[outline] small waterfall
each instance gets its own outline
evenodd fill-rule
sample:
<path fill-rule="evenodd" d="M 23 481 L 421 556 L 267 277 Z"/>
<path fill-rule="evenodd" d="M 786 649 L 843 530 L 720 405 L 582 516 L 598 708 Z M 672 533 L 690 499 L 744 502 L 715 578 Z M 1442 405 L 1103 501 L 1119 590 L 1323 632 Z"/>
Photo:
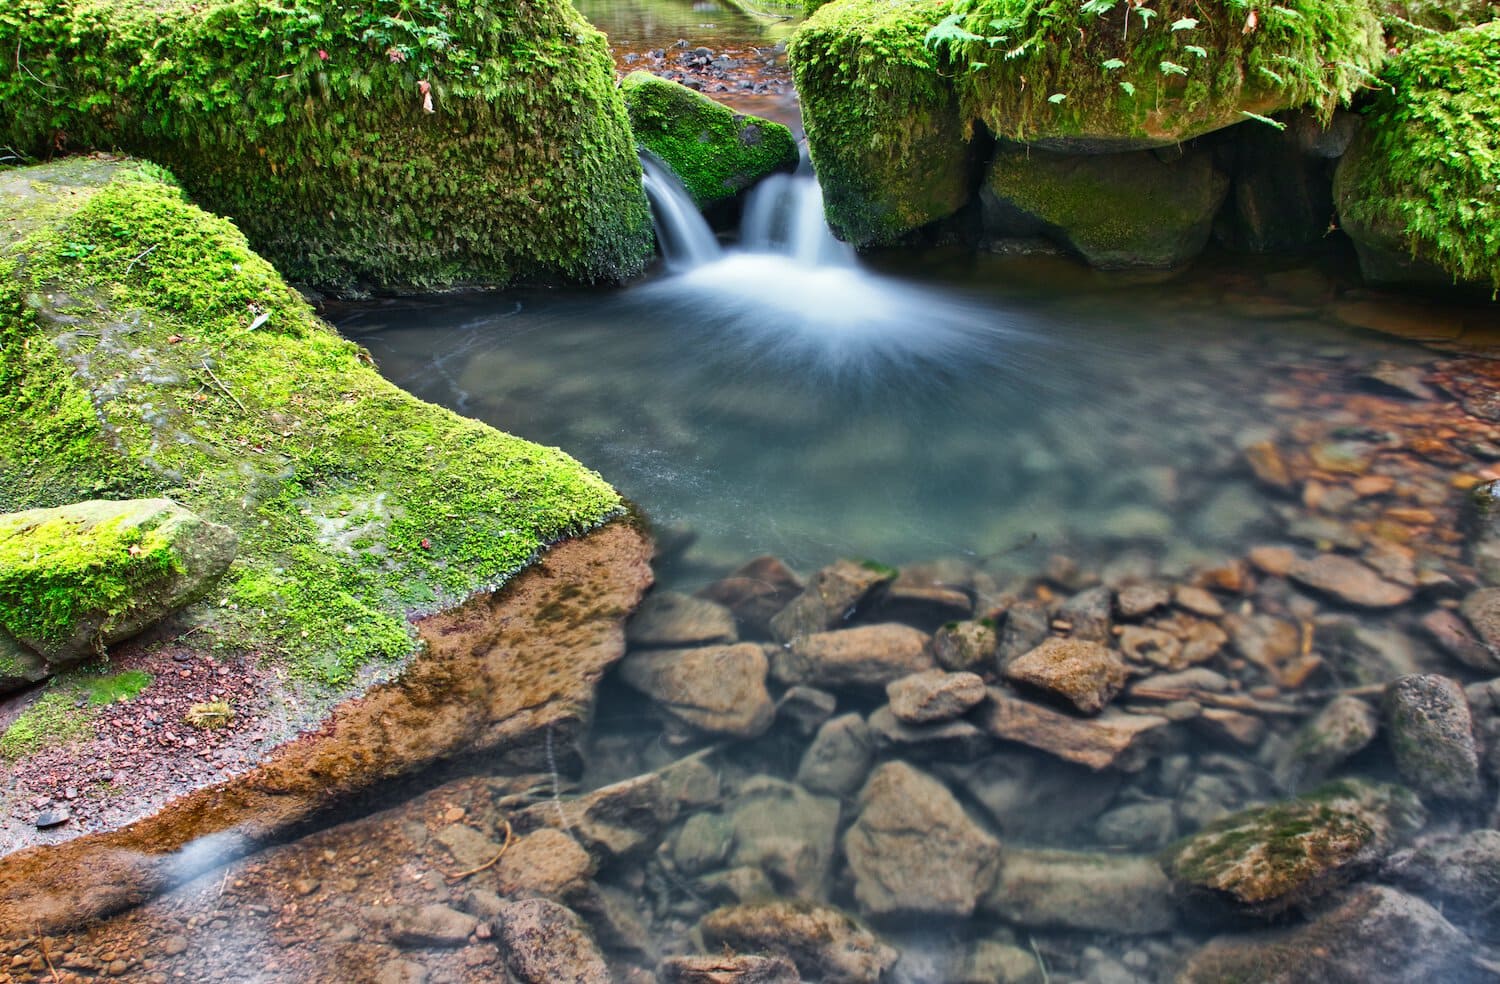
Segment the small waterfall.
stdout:
<path fill-rule="evenodd" d="M 640 157 L 643 170 L 643 184 L 651 209 L 656 238 L 668 268 L 675 272 L 682 272 L 719 259 L 722 251 L 712 231 L 678 178 L 663 164 L 650 154 L 642 153 Z"/>
<path fill-rule="evenodd" d="M 821 189 L 806 164 L 795 174 L 775 174 L 763 180 L 749 193 L 741 226 L 741 244 L 747 251 L 785 255 L 811 266 L 853 266 L 854 253 L 851 247 L 835 238 L 825 222 Z"/>

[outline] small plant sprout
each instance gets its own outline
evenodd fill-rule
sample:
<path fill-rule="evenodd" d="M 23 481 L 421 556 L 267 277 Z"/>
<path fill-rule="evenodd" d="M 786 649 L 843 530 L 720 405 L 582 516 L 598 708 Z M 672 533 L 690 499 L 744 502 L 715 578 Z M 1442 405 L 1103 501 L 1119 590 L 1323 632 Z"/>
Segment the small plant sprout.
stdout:
<path fill-rule="evenodd" d="M 1171 31 L 1176 32 L 1195 29 L 1199 23 L 1197 19 L 1189 17 L 1185 17 L 1171 23 Z"/>
<path fill-rule="evenodd" d="M 229 724 L 234 719 L 234 711 L 226 701 L 213 701 L 192 704 L 184 714 L 184 721 L 195 728 L 210 730 L 221 728 Z"/>
<path fill-rule="evenodd" d="M 1060 92 L 1052 94 L 1048 98 L 1048 102 L 1055 105 L 1060 104 L 1067 99 L 1067 94 Z"/>
<path fill-rule="evenodd" d="M 1106 60 L 1102 63 L 1102 67 L 1107 71 L 1117 71 L 1125 66 L 1125 61 L 1119 58 L 1111 58 Z"/>
<path fill-rule="evenodd" d="M 1279 131 L 1284 131 L 1286 128 L 1286 124 L 1282 122 L 1266 116 L 1245 110 L 1241 110 L 1242 115 L 1251 120 L 1270 126 Z"/>

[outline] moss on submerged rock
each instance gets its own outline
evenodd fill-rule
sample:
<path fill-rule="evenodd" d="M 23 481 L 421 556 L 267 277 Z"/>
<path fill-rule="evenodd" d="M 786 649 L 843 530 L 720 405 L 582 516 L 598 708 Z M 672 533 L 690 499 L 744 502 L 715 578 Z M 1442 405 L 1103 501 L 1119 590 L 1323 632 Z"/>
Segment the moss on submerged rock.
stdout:
<path fill-rule="evenodd" d="M 1431 38 L 1414 46 L 1392 61 L 1381 77 L 1390 88 L 1380 94 L 1365 116 L 1365 126 L 1336 172 L 1335 196 L 1342 226 L 1356 243 L 1365 276 L 1376 281 L 1418 283 L 1466 282 L 1500 291 L 1500 21 Z"/>
<path fill-rule="evenodd" d="M 630 134 L 604 39 L 564 0 L 495 4 L 477 0 L 417 0 L 399 5 L 166 0 L 138 5 L 89 0 L 15 0 L 0 18 L 0 100 L 0 145 L 41 158 L 66 149 L 124 149 L 172 167 L 199 204 L 236 221 L 257 250 L 295 281 L 333 288 L 415 288 L 542 281 L 616 281 L 642 271 L 651 253 L 650 223 Z"/>
<path fill-rule="evenodd" d="M 1070 248 L 1098 269 L 1168 268 L 1188 262 L 1200 252 L 1208 240 L 1214 216 L 1228 188 L 1228 179 L 1214 168 L 1210 154 L 1193 149 L 1171 163 L 1150 152 L 1072 156 L 1024 148 L 1000 148 L 991 163 L 981 194 L 987 231 L 996 236 L 1025 236 L 1044 234 Z"/>
<path fill-rule="evenodd" d="M 982 120 L 997 137 L 1063 149 L 1099 152 L 1170 144 L 1247 120 L 1247 114 L 1262 115 L 1298 106 L 1314 106 L 1324 117 L 1364 85 L 1386 56 L 1377 10 L 1368 0 L 1294 0 L 1272 5 L 1240 0 L 1167 0 L 1151 5 L 1109 0 L 957 0 L 930 40 L 942 51 L 967 117 Z"/>
<path fill-rule="evenodd" d="M 49 506 L 83 499 L 166 496 L 240 534 L 239 556 L 211 601 L 188 610 L 220 645 L 279 656 L 302 678 L 337 687 L 373 663 L 403 658 L 415 648 L 409 614 L 434 610 L 508 578 L 553 540 L 588 529 L 621 510 L 620 499 L 602 479 L 556 449 L 543 448 L 421 402 L 381 379 L 360 349 L 328 328 L 228 222 L 197 209 L 149 169 L 128 163 L 68 161 L 0 173 L 0 416 L 0 511 Z"/>
<path fill-rule="evenodd" d="M 970 200 L 979 174 L 970 131 L 960 116 L 957 96 L 924 37 L 948 7 L 949 0 L 838 0 L 819 9 L 790 40 L 788 51 L 806 123 L 810 154 L 823 190 L 827 218 L 836 235 L 858 246 L 891 243 L 915 229 L 953 214 Z"/>
<path fill-rule="evenodd" d="M 637 70 L 621 81 L 633 132 L 638 142 L 668 165 L 685 186 L 700 209 L 733 196 L 773 172 L 794 170 L 798 159 L 796 142 L 787 126 L 757 117 L 741 115 L 687 86 Z"/>

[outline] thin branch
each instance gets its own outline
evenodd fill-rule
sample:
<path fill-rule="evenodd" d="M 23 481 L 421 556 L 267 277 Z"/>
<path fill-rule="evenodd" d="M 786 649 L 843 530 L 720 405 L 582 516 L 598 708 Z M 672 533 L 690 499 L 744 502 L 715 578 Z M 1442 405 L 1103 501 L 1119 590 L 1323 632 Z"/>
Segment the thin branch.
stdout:
<path fill-rule="evenodd" d="M 122 276 L 128 276 L 131 270 L 137 262 L 144 258 L 156 249 L 159 244 L 154 244 L 144 250 L 133 258 L 127 266 Z"/>
<path fill-rule="evenodd" d="M 508 819 L 502 821 L 505 826 L 505 839 L 500 851 L 491 859 L 482 865 L 460 873 L 446 876 L 446 880 L 450 883 L 455 883 L 473 875 L 489 869 L 499 862 L 511 845 L 513 840 L 513 829 Z"/>
<path fill-rule="evenodd" d="M 223 393 L 233 400 L 242 412 L 248 412 L 243 404 L 227 386 L 213 373 L 206 358 L 201 363 L 202 367 L 209 377 L 220 389 Z"/>

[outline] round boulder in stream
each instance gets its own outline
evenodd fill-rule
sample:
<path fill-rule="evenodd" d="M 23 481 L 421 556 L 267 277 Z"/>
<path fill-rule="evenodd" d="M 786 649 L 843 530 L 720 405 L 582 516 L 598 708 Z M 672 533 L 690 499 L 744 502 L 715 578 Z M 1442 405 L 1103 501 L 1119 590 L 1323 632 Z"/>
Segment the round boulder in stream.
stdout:
<path fill-rule="evenodd" d="M 860 797 L 860 815 L 844 837 L 844 851 L 855 880 L 854 894 L 862 912 L 874 920 L 916 915 L 966 918 L 972 914 L 979 899 L 988 891 L 996 875 L 1000 849 L 998 841 L 975 822 L 941 782 L 901 761 L 883 764 L 873 772 Z"/>
<path fill-rule="evenodd" d="M 1392 682 L 1385 692 L 1384 711 L 1388 726 L 1388 737 L 1401 777 L 1422 792 L 1441 799 L 1474 800 L 1483 795 L 1484 787 L 1479 772 L 1479 762 L 1471 711 L 1462 686 L 1452 679 L 1435 674 L 1408 675 Z"/>
<path fill-rule="evenodd" d="M 622 680 L 653 699 L 669 716 L 708 734 L 751 739 L 767 731 L 776 713 L 765 683 L 768 670 L 767 657 L 759 644 L 744 644 L 683 649 L 635 651 L 629 654 L 620 667 Z"/>

